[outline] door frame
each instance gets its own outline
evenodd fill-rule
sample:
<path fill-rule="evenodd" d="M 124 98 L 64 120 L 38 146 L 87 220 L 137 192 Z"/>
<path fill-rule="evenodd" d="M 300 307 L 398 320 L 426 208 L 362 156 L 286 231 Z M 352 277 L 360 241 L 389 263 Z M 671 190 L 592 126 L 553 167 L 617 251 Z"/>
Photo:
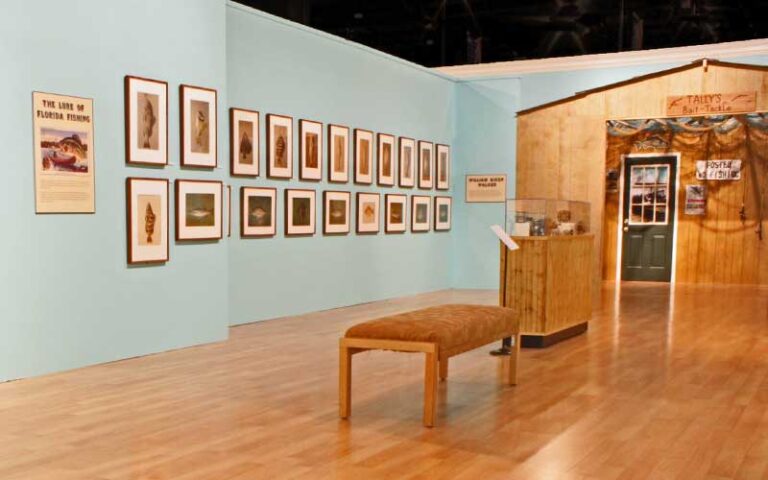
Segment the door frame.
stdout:
<path fill-rule="evenodd" d="M 632 158 L 673 157 L 673 161 L 675 168 L 675 201 L 674 222 L 672 236 L 672 251 L 670 284 L 674 284 L 676 280 L 677 244 L 679 221 L 680 200 L 679 193 L 681 187 L 680 182 L 680 172 L 681 154 L 678 152 L 661 152 L 657 153 L 634 153 L 621 155 L 620 162 L 619 195 L 619 204 L 617 220 L 616 263 L 616 267 L 615 280 L 617 284 L 622 281 L 621 274 L 622 269 L 623 239 L 623 220 L 622 218 L 624 210 L 625 159 Z"/>

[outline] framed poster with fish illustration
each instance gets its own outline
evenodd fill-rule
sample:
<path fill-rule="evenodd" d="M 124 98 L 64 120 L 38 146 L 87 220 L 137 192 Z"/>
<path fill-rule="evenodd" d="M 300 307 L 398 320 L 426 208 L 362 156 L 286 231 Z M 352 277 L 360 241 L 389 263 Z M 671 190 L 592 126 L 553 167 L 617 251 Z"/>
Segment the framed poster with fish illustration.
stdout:
<path fill-rule="evenodd" d="M 176 241 L 193 240 L 220 240 L 223 234 L 222 207 L 223 185 L 221 181 L 186 180 L 177 179 L 175 183 L 175 215 Z"/>
<path fill-rule="evenodd" d="M 270 237 L 276 235 L 276 202 L 277 192 L 275 188 L 259 187 L 241 187 L 241 237 L 248 238 Z"/>
<path fill-rule="evenodd" d="M 229 116 L 230 126 L 230 173 L 234 176 L 246 176 L 255 177 L 259 176 L 259 112 L 237 108 L 230 108 Z"/>
<path fill-rule="evenodd" d="M 344 126 L 330 124 L 328 127 L 328 181 L 334 183 L 347 183 L 349 179 L 349 128 Z"/>
<path fill-rule="evenodd" d="M 434 231 L 449 231 L 451 228 L 452 197 L 444 196 L 436 196 L 434 199 Z"/>
<path fill-rule="evenodd" d="M 125 76 L 124 83 L 126 164 L 134 165 L 164 166 L 168 164 L 168 86 L 167 82 L 133 76 Z"/>
<path fill-rule="evenodd" d="M 351 209 L 350 202 L 351 197 L 350 192 L 334 191 L 325 191 L 323 194 L 324 212 L 323 233 L 326 235 L 347 235 L 350 231 L 350 213 Z"/>
<path fill-rule="evenodd" d="M 285 189 L 285 232 L 286 236 L 311 236 L 315 234 L 316 228 L 315 220 L 316 214 L 316 192 L 313 190 L 301 189 Z"/>
<path fill-rule="evenodd" d="M 395 180 L 395 151 L 395 137 L 388 134 L 379 133 L 377 136 L 377 145 L 378 173 L 377 182 L 379 186 L 394 186 Z"/>
<path fill-rule="evenodd" d="M 217 92 L 213 89 L 180 84 L 181 162 L 181 167 L 215 168 L 217 163 Z"/>
<path fill-rule="evenodd" d="M 95 173 L 93 99 L 41 92 L 33 92 L 34 171 L 35 175 L 35 213 L 95 213 Z"/>
<path fill-rule="evenodd" d="M 127 263 L 131 265 L 152 264 L 161 264 L 169 261 L 169 183 L 167 179 L 128 177 L 126 182 L 127 240 Z"/>
<path fill-rule="evenodd" d="M 436 190 L 448 190 L 450 187 L 450 147 L 447 145 L 437 144 L 436 149 L 436 161 L 435 174 Z"/>
<path fill-rule="evenodd" d="M 399 186 L 402 188 L 411 188 L 415 186 L 416 158 L 416 143 L 414 139 L 406 137 L 399 137 Z"/>
<path fill-rule="evenodd" d="M 355 129 L 353 141 L 354 143 L 354 183 L 369 185 L 373 182 L 373 150 L 374 135 L 372 131 L 363 129 Z"/>
<path fill-rule="evenodd" d="M 293 173 L 293 117 L 273 114 L 268 114 L 266 118 L 267 122 L 267 130 L 266 134 L 267 148 L 267 176 L 271 178 L 290 179 Z"/>
<path fill-rule="evenodd" d="M 433 177 L 433 153 L 434 147 L 433 143 L 424 141 L 418 141 L 418 162 L 419 166 L 418 171 L 418 185 L 420 189 L 432 189 L 434 184 Z"/>
<path fill-rule="evenodd" d="M 406 229 L 407 196 L 398 194 L 385 194 L 385 233 L 404 233 Z"/>
<path fill-rule="evenodd" d="M 379 232 L 380 228 L 380 194 L 376 193 L 366 193 L 358 192 L 356 195 L 356 209 L 357 213 L 356 232 L 359 234 L 375 234 Z"/>
<path fill-rule="evenodd" d="M 303 119 L 299 121 L 299 135 L 300 163 L 299 176 L 300 180 L 309 181 L 320 181 L 322 178 L 322 123 Z"/>
<path fill-rule="evenodd" d="M 430 217 L 431 197 L 427 196 L 413 195 L 411 198 L 411 231 L 417 233 L 430 231 Z"/>

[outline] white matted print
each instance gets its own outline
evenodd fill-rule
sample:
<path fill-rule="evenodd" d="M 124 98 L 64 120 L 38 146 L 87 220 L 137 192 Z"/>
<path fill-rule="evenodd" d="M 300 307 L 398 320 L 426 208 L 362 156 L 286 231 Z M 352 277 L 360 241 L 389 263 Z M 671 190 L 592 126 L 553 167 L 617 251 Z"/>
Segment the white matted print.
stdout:
<path fill-rule="evenodd" d="M 406 230 L 407 206 L 407 196 L 398 194 L 385 194 L 385 233 L 404 233 Z"/>
<path fill-rule="evenodd" d="M 324 212 L 323 233 L 327 235 L 336 234 L 348 234 L 350 231 L 350 214 L 351 210 L 350 201 L 351 196 L 349 192 L 333 191 L 325 191 L 323 194 Z"/>
<path fill-rule="evenodd" d="M 215 168 L 217 164 L 217 90 L 186 85 L 180 85 L 181 138 L 181 166 L 191 167 Z"/>
<path fill-rule="evenodd" d="M 354 129 L 354 161 L 355 167 L 354 182 L 358 184 L 372 184 L 373 178 L 373 132 L 362 129 Z"/>
<path fill-rule="evenodd" d="M 448 190 L 450 187 L 450 165 L 451 161 L 450 156 L 450 147 L 447 145 L 438 144 L 436 147 L 436 174 L 435 172 L 436 189 L 441 190 Z"/>
<path fill-rule="evenodd" d="M 126 181 L 127 223 L 128 227 L 127 238 L 128 265 L 143 264 L 164 263 L 169 260 L 169 241 L 168 236 L 169 228 L 169 182 L 165 179 L 135 178 L 130 176 Z"/>
<path fill-rule="evenodd" d="M 430 218 L 431 198 L 427 196 L 412 195 L 411 200 L 411 232 L 426 232 L 430 230 Z"/>
<path fill-rule="evenodd" d="M 292 178 L 293 156 L 293 137 L 292 132 L 293 121 L 292 117 L 272 114 L 268 114 L 266 118 L 267 122 L 267 176 L 271 178 L 284 178 L 288 179 Z"/>
<path fill-rule="evenodd" d="M 259 188 L 251 187 L 241 187 L 241 236 L 245 238 L 274 236 L 276 233 L 276 208 L 277 196 L 276 189 L 264 187 Z"/>
<path fill-rule="evenodd" d="M 322 177 L 322 123 L 308 120 L 299 120 L 300 161 L 299 177 L 301 180 L 320 181 Z"/>
<path fill-rule="evenodd" d="M 131 76 L 126 76 L 124 82 L 125 93 L 126 137 L 126 160 L 127 164 L 150 165 L 168 165 L 168 82 Z"/>
<path fill-rule="evenodd" d="M 335 183 L 346 183 L 349 179 L 349 127 L 330 124 L 328 128 L 328 181 Z"/>
<path fill-rule="evenodd" d="M 378 174 L 377 183 L 382 186 L 393 186 L 395 182 L 395 139 L 393 135 L 379 133 L 377 138 Z"/>
<path fill-rule="evenodd" d="M 357 215 L 356 232 L 359 234 L 378 233 L 380 229 L 380 195 L 376 193 L 364 193 L 358 192 L 356 196 L 356 207 Z"/>
<path fill-rule="evenodd" d="M 230 171 L 232 175 L 239 176 L 259 176 L 259 153 L 260 149 L 259 140 L 259 112 L 235 108 L 230 108 Z"/>
<path fill-rule="evenodd" d="M 424 141 L 419 141 L 418 146 L 418 161 L 419 165 L 418 172 L 418 183 L 420 189 L 432 189 L 434 184 L 433 177 L 433 153 L 434 147 L 432 143 Z"/>
<path fill-rule="evenodd" d="M 310 236 L 315 234 L 316 204 L 316 192 L 313 190 L 299 189 L 285 189 L 285 234 L 288 236 Z"/>
<path fill-rule="evenodd" d="M 452 203 L 452 198 L 445 196 L 436 196 L 434 199 L 434 231 L 448 231 L 451 229 Z"/>
<path fill-rule="evenodd" d="M 175 184 L 176 206 L 176 240 L 218 240 L 222 238 L 223 229 L 222 216 L 222 204 L 223 186 L 221 181 L 184 180 L 177 179 Z"/>
<path fill-rule="evenodd" d="M 400 137 L 399 142 L 399 186 L 402 188 L 411 188 L 415 186 L 416 161 L 417 157 L 416 147 L 416 143 L 414 139 L 406 137 Z"/>

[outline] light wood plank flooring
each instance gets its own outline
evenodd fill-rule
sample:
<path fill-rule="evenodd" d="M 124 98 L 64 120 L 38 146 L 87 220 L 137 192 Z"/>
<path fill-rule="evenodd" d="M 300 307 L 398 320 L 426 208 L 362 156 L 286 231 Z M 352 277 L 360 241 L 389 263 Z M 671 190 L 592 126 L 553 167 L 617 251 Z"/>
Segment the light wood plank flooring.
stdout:
<path fill-rule="evenodd" d="M 429 430 L 421 426 L 423 356 L 375 352 L 358 355 L 354 362 L 353 413 L 349 422 L 337 419 L 337 339 L 348 326 L 368 318 L 445 302 L 495 303 L 495 291 L 444 291 L 233 328 L 230 341 L 0 385 L 0 480 L 229 479 L 418 479 L 441 478 L 470 479 L 768 479 L 768 290 L 751 287 L 678 287 L 672 297 L 665 285 L 626 285 L 618 292 L 608 285 L 588 333 L 545 350 L 522 350 L 518 387 L 504 386 L 499 360 L 489 356 L 487 347 L 453 358 L 448 382 L 440 385 L 437 427 Z"/>

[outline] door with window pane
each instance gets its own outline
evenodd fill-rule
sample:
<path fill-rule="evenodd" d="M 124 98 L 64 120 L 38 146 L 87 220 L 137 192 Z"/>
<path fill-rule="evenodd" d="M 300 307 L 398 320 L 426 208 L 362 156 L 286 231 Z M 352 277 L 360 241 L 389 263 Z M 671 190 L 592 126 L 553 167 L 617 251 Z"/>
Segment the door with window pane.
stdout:
<path fill-rule="evenodd" d="M 622 222 L 623 231 L 622 266 L 622 280 L 639 281 L 656 281 L 667 282 L 671 280 L 675 201 L 676 156 L 646 157 L 625 157 L 623 213 Z"/>

